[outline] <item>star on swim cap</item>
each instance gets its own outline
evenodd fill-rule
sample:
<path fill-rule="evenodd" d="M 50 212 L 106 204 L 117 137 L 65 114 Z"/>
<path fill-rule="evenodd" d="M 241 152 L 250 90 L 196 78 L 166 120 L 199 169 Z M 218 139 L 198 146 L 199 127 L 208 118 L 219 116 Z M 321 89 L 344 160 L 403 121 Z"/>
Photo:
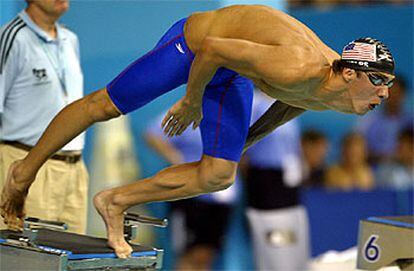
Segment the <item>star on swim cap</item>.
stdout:
<path fill-rule="evenodd" d="M 345 67 L 351 68 L 356 70 L 384 72 L 390 74 L 394 74 L 394 59 L 389 49 L 381 41 L 368 37 L 364 37 L 353 41 L 346 45 L 343 49 L 340 62 Z"/>

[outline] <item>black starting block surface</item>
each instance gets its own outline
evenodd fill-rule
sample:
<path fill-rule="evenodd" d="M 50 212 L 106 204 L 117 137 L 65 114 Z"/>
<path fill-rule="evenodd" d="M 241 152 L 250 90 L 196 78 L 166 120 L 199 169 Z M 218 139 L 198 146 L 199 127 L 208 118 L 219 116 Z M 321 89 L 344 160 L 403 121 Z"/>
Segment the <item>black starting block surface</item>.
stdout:
<path fill-rule="evenodd" d="M 72 233 L 56 231 L 45 229 L 39 229 L 36 240 L 33 243 L 43 250 L 53 252 L 61 252 L 67 254 L 69 259 L 79 259 L 102 258 L 116 258 L 114 250 L 107 245 L 107 240 L 105 239 Z M 156 256 L 157 252 L 152 248 L 131 244 L 133 250 L 132 257 L 152 256 Z M 0 243 L 6 243 L 8 239 L 12 239 L 17 240 L 24 237 L 22 233 L 8 230 L 0 230 Z"/>

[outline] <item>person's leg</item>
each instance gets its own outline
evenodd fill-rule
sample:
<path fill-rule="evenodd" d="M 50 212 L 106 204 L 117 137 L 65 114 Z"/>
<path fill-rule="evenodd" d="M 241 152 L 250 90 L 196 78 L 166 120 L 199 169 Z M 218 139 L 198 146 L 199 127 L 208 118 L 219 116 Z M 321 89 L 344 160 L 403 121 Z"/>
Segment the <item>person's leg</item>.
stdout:
<path fill-rule="evenodd" d="M 198 245 L 193 247 L 180 257 L 176 266 L 174 270 L 211 270 L 212 264 L 215 258 L 216 249 L 212 247 L 204 245 Z"/>
<path fill-rule="evenodd" d="M 41 168 L 36 176 L 36 180 L 30 188 L 26 201 L 25 208 L 26 216 L 55 221 L 61 221 L 67 223 L 69 227 L 69 231 L 73 232 L 84 233 L 86 229 L 86 217 L 87 203 L 86 198 L 87 188 L 87 184 L 81 185 L 71 177 L 75 174 L 87 174 L 85 167 L 82 173 L 79 167 L 75 169 L 73 164 L 68 164 L 62 161 L 49 159 Z M 5 144 L 0 144 L 0 188 L 2 188 L 5 181 L 6 174 L 5 170 L 16 160 L 21 159 L 27 155 L 27 151 L 22 150 Z M 67 198 L 71 197 L 70 186 L 76 186 L 76 190 L 84 190 L 84 198 L 78 198 L 72 203 L 80 208 L 76 209 L 68 210 L 67 214 L 64 207 L 67 202 Z M 4 224 L 2 218 L 0 218 L 0 229 L 7 228 Z"/>
<path fill-rule="evenodd" d="M 171 167 L 161 171 L 152 177 L 129 185 L 104 191 L 95 196 L 94 203 L 96 208 L 105 221 L 108 233 L 108 244 L 115 249 L 116 254 L 120 257 L 125 257 L 130 254 L 131 248 L 126 242 L 123 236 L 123 211 L 133 205 L 157 201 L 165 201 L 197 196 L 196 195 L 218 191 L 229 187 L 234 181 L 237 167 L 247 135 L 250 121 L 253 90 L 252 82 L 237 75 L 232 77 L 223 85 L 216 87 L 208 87 L 203 98 L 203 113 L 204 117 L 200 127 L 203 143 L 203 156 L 200 161 Z"/>
<path fill-rule="evenodd" d="M 222 159 L 204 155 L 201 161 L 169 167 L 161 171 L 152 177 L 124 186 L 103 191 L 97 194 L 94 198 L 94 203 L 97 210 L 104 220 L 108 231 L 108 242 L 111 247 L 115 249 L 116 254 L 120 257 L 127 257 L 131 252 L 131 248 L 126 242 L 123 235 L 123 212 L 131 206 L 150 202 L 174 200 L 182 198 L 193 197 L 200 194 L 222 190 L 230 186 L 233 182 L 236 174 L 237 162 Z"/>
<path fill-rule="evenodd" d="M 301 206 L 297 206 L 287 208 L 272 210 L 261 210 L 252 208 L 248 208 L 246 212 L 251 230 L 256 266 L 257 270 L 296 271 L 300 271 L 307 270 L 307 263 L 309 254 L 308 231 L 308 224 L 306 210 Z"/>
<path fill-rule="evenodd" d="M 48 220 L 58 221 L 59 217 L 63 210 L 66 187 L 68 176 L 67 165 L 65 162 L 56 160 L 49 159 L 42 167 L 39 171 L 36 177 L 36 180 L 30 188 L 25 205 L 26 215 Z M 61 221 L 67 223 L 69 228 L 73 226 L 67 221 Z"/>
<path fill-rule="evenodd" d="M 222 246 L 225 232 L 227 228 L 231 209 L 229 204 L 216 203 L 203 201 L 197 198 L 189 199 L 187 207 L 185 211 L 185 228 L 187 236 L 187 246 L 184 252 L 178 258 L 175 270 L 211 270 L 217 255 Z"/>
<path fill-rule="evenodd" d="M 247 134 L 250 120 L 252 97 L 252 85 L 250 81 L 227 70 L 216 75 L 207 88 L 203 100 L 203 119 L 200 126 L 203 143 L 203 153 L 209 155 L 235 161 L 239 161 Z M 204 203 L 206 209 L 198 208 L 203 205 L 201 201 L 192 213 L 193 218 L 192 222 L 196 233 L 195 238 L 177 265 L 177 270 L 189 269 L 210 270 L 213 262 L 217 253 L 221 247 L 222 239 L 227 223 L 229 208 L 220 204 L 209 204 Z M 218 85 L 214 85 L 218 81 L 222 82 Z M 206 221 L 214 221 L 214 223 L 206 223 Z"/>
<path fill-rule="evenodd" d="M 57 220 L 57 215 L 59 212 L 59 206 L 52 202 L 54 193 L 53 192 L 54 187 L 60 185 L 60 183 L 56 183 L 52 186 L 49 184 L 52 179 L 48 171 L 49 171 L 49 159 L 40 169 L 36 176 L 36 180 L 31 187 L 26 199 L 25 208 L 26 216 L 49 220 Z M 24 158 L 27 154 L 27 151 L 16 148 L 16 147 L 4 144 L 0 144 L 0 159 L 1 163 L 0 168 L 0 189 L 2 189 L 6 180 L 7 170 L 14 161 Z M 4 224 L 3 220 L 0 216 L 0 229 L 6 229 L 7 225 Z"/>
<path fill-rule="evenodd" d="M 196 198 L 180 200 L 181 205 L 180 205 L 183 217 L 182 218 L 182 229 L 183 233 L 181 237 L 185 240 L 184 247 L 178 252 L 174 266 L 174 270 L 206 270 L 212 252 L 206 250 L 200 251 L 198 242 L 200 233 L 200 223 L 204 223 L 207 215 L 205 205 Z M 175 240 L 176 236 L 172 236 L 175 243 L 182 240 Z M 203 234 L 209 233 L 207 232 Z"/>
<path fill-rule="evenodd" d="M 21 159 L 27 155 L 27 152 L 8 145 L 2 144 L 0 144 L 0 189 L 2 190 L 5 184 L 7 175 L 7 171 L 11 164 L 17 159 Z M 4 222 L 3 217 L 0 216 L 0 229 L 7 229 L 7 226 Z"/>
<path fill-rule="evenodd" d="M 301 271 L 306 269 L 308 245 L 306 211 L 299 204 L 299 195 L 297 187 L 290 187 L 286 185 L 283 177 L 284 173 L 282 169 L 266 169 L 254 167 L 250 167 L 245 178 L 245 184 L 247 204 L 246 213 L 250 227 L 250 231 L 252 238 L 253 250 L 257 270 L 294 271 Z"/>

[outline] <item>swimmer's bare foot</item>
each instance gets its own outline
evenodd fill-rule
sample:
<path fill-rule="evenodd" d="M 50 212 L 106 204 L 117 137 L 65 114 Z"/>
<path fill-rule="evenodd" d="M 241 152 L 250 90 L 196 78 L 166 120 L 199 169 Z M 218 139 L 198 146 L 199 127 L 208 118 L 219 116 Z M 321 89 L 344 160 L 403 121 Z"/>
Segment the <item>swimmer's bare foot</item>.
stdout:
<path fill-rule="evenodd" d="M 106 190 L 99 193 L 93 198 L 94 205 L 96 209 L 103 219 L 105 223 L 107 231 L 108 241 L 108 245 L 114 249 L 116 254 L 120 258 L 126 258 L 130 256 L 132 252 L 131 246 L 125 241 L 124 234 L 124 228 L 123 223 L 124 221 L 123 208 L 114 204 L 112 198 L 113 200 L 113 194 L 110 190 Z"/>

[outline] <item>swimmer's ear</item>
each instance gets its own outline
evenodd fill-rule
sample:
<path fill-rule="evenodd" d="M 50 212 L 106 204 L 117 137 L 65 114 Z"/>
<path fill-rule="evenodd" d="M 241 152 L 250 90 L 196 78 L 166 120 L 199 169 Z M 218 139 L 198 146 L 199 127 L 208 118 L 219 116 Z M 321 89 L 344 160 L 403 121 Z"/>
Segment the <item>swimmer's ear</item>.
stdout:
<path fill-rule="evenodd" d="M 344 68 L 342 71 L 342 76 L 345 82 L 350 83 L 356 79 L 357 77 L 357 72 L 353 69 L 348 68 Z"/>

